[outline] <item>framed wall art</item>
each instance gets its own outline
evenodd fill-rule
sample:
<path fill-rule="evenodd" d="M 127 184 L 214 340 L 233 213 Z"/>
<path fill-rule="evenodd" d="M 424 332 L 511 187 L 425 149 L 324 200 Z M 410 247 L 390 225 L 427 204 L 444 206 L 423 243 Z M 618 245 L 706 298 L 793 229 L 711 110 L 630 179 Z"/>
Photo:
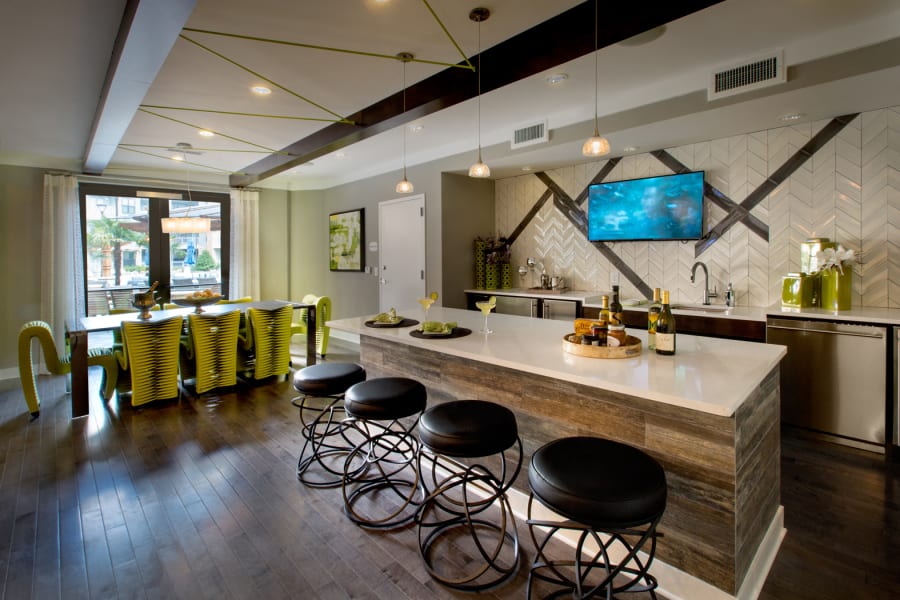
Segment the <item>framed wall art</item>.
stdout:
<path fill-rule="evenodd" d="M 364 232 L 364 208 L 329 214 L 329 245 L 330 271 L 364 271 L 364 249 L 365 245 Z"/>

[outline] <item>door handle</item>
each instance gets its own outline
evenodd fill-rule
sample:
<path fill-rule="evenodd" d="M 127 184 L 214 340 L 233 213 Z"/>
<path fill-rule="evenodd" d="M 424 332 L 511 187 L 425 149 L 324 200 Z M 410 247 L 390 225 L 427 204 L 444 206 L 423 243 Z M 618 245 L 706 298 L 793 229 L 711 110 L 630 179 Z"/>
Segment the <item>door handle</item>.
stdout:
<path fill-rule="evenodd" d="M 383 278 L 380 278 L 379 281 L 380 284 L 383 285 L 387 284 L 389 282 Z"/>

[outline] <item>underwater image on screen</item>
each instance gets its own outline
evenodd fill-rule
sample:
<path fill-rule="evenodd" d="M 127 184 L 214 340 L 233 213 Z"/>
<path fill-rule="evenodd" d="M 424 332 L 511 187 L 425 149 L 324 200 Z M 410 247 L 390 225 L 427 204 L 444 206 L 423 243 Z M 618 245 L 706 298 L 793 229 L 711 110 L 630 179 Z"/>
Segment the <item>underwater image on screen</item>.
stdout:
<path fill-rule="evenodd" d="M 597 184 L 591 185 L 589 189 L 588 212 L 589 227 L 588 236 L 591 241 L 678 240 L 698 239 L 702 237 L 704 172 L 700 171 L 680 174 Z"/>

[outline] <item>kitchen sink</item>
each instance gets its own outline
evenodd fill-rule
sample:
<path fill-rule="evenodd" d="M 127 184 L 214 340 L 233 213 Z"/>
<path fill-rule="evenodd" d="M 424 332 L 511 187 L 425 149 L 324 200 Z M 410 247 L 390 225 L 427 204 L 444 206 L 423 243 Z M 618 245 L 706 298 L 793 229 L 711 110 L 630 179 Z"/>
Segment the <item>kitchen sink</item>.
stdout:
<path fill-rule="evenodd" d="M 671 309 L 675 310 L 679 309 L 684 310 L 698 311 L 712 313 L 727 313 L 730 309 L 729 307 L 721 306 L 704 305 L 682 304 L 671 304 Z"/>

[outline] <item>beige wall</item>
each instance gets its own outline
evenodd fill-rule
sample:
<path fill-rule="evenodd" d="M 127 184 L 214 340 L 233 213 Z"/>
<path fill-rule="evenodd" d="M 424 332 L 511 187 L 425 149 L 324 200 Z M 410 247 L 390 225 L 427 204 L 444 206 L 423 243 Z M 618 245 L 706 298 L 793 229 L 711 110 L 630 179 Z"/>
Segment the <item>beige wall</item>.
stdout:
<path fill-rule="evenodd" d="M 261 249 L 266 279 L 265 294 L 281 290 L 279 280 L 286 281 L 291 299 L 298 300 L 308 293 L 332 297 L 334 318 L 378 313 L 378 277 L 364 272 L 330 272 L 328 265 L 328 217 L 330 213 L 365 208 L 365 242 L 378 241 L 378 204 L 398 197 L 394 187 L 401 174 L 397 171 L 318 191 L 288 191 L 287 207 L 283 206 L 279 194 L 265 192 L 261 195 L 260 220 L 264 238 L 271 234 L 274 238 Z M 464 299 L 461 290 L 471 285 L 471 250 L 473 238 L 493 231 L 493 181 L 476 182 L 464 176 L 446 176 L 442 171 L 460 168 L 460 157 L 408 168 L 408 176 L 415 186 L 415 193 L 425 194 L 426 214 L 426 289 L 438 291 L 446 306 L 464 306 Z M 378 267 L 378 252 L 372 252 L 366 247 L 365 264 Z M 282 221 L 291 223 L 289 232 L 283 235 Z M 468 258 L 455 254 L 460 249 L 469 253 Z M 280 255 L 287 254 L 289 260 L 284 264 Z M 284 270 L 275 274 L 276 265 Z"/>
<path fill-rule="evenodd" d="M 462 174 L 442 174 L 442 192 L 447 201 L 442 204 L 441 224 L 442 229 L 443 283 L 443 305 L 456 308 L 466 308 L 466 299 L 463 290 L 474 287 L 474 240 L 476 236 L 486 237 L 494 234 L 494 208 L 495 184 L 493 180 L 474 179 Z"/>
<path fill-rule="evenodd" d="M 17 336 L 21 325 L 27 321 L 40 318 L 42 204 L 43 200 L 43 169 L 0 165 L 0 279 L 3 283 L 0 293 L 0 341 L 0 379 L 7 377 L 17 377 Z"/>

